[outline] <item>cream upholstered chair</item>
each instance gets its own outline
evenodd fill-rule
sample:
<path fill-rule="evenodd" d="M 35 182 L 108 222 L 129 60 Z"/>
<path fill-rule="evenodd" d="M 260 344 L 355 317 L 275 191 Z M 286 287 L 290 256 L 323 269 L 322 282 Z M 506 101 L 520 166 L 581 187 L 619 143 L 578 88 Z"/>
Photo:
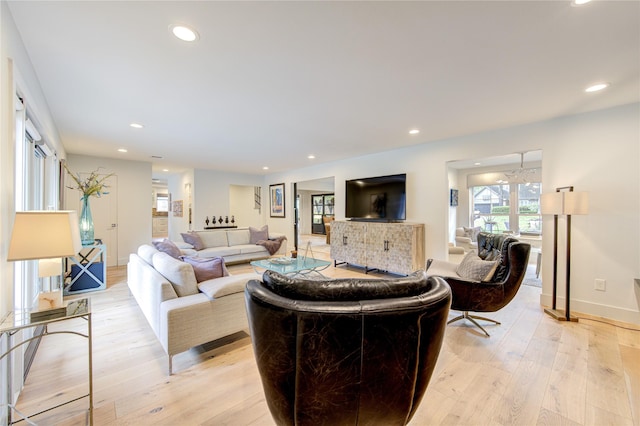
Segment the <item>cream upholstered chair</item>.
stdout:
<path fill-rule="evenodd" d="M 471 250 L 477 250 L 478 247 L 477 242 L 477 236 L 480 231 L 481 233 L 481 227 L 458 227 L 455 231 L 455 240 L 456 246 L 464 248 L 465 252 Z"/>

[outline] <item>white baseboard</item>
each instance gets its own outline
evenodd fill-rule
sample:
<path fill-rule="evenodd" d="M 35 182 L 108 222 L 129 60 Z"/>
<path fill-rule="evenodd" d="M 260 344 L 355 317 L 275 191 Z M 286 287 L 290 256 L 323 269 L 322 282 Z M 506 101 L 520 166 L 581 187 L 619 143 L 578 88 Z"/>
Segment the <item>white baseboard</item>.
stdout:
<path fill-rule="evenodd" d="M 640 328 L 640 312 L 618 307 L 572 299 L 570 309 L 572 315 L 579 317 L 583 314 L 589 317 L 597 317 L 606 320 L 611 320 L 612 323 L 617 322 L 622 322 Z M 541 293 L 540 298 L 540 304 L 544 307 L 550 307 L 552 303 L 552 298 L 550 294 Z M 562 297 L 557 297 L 557 301 L 556 308 L 564 310 L 565 306 L 565 299 Z"/>

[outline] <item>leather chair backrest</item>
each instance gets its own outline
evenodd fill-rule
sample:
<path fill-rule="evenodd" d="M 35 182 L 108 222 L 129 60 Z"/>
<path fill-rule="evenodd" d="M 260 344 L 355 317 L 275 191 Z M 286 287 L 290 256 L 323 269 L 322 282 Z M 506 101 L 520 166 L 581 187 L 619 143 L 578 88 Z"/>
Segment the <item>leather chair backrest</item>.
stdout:
<path fill-rule="evenodd" d="M 451 299 L 451 290 L 441 277 L 426 277 L 424 270 L 400 279 L 355 279 L 313 280 L 292 278 L 267 270 L 262 281 L 252 280 L 247 283 L 245 297 L 253 346 L 267 402 L 277 425 L 312 425 L 405 424 L 411 419 L 423 396 L 434 369 L 442 343 Z"/>
<path fill-rule="evenodd" d="M 512 237 L 506 235 L 481 232 L 478 235 L 478 256 L 485 260 L 499 260 L 500 262 L 492 279 L 491 282 L 502 282 L 508 277 L 511 262 L 509 260 L 509 249 L 510 245 L 518 242 L 518 240 Z"/>

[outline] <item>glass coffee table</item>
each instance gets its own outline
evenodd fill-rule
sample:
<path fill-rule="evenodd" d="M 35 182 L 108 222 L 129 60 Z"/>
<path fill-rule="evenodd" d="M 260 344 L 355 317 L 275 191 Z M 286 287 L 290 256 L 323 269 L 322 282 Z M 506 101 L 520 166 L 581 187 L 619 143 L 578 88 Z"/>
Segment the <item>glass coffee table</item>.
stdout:
<path fill-rule="evenodd" d="M 300 257 L 296 258 L 282 257 L 278 257 L 272 258 L 249 262 L 258 274 L 258 269 L 264 269 L 274 271 L 284 275 L 293 276 L 313 274 L 316 274 L 324 278 L 326 278 L 321 272 L 330 266 L 332 262 L 308 257 Z"/>

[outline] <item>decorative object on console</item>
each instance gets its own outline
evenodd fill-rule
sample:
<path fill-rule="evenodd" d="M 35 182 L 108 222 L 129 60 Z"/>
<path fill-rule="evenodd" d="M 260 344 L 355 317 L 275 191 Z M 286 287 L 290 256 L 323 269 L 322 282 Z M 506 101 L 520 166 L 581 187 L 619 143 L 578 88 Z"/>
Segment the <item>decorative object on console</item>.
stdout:
<path fill-rule="evenodd" d="M 284 183 L 270 185 L 270 216 L 284 218 L 285 216 L 285 190 Z"/>
<path fill-rule="evenodd" d="M 205 222 L 206 226 L 208 226 L 210 222 L 208 216 L 206 216 Z"/>
<path fill-rule="evenodd" d="M 55 211 L 36 211 L 16 212 L 8 253 L 7 261 L 43 259 L 57 259 L 57 275 L 62 275 L 61 258 L 76 255 L 82 248 L 78 219 L 76 211 Z M 49 292 L 41 291 L 39 295 L 39 308 L 51 309 L 60 307 L 62 303 L 62 289 L 53 289 L 49 288 Z M 43 264 L 39 276 L 54 276 L 56 267 L 54 262 L 53 267 Z"/>
<path fill-rule="evenodd" d="M 232 214 L 231 219 L 231 224 L 234 225 L 235 223 L 235 218 Z"/>
<path fill-rule="evenodd" d="M 98 197 L 108 194 L 104 189 L 108 187 L 106 180 L 115 174 L 113 173 L 105 175 L 99 174 L 99 168 L 91 172 L 88 177 L 83 179 L 79 173 L 73 174 L 67 166 L 64 162 L 64 167 L 67 172 L 75 182 L 75 186 L 67 186 L 67 188 L 80 191 L 82 194 L 82 204 L 79 227 L 82 244 L 94 244 L 94 226 L 90 208 L 89 197 L 93 196 Z"/>
<path fill-rule="evenodd" d="M 544 215 L 554 215 L 554 237 L 553 260 L 553 274 L 552 305 L 552 309 L 545 309 L 545 312 L 557 320 L 562 321 L 578 321 L 577 317 L 571 316 L 570 311 L 570 275 L 571 241 L 571 215 L 584 215 L 588 214 L 588 193 L 584 192 L 573 192 L 574 186 L 557 187 L 555 192 L 542 194 L 541 199 L 541 213 Z M 556 309 L 557 295 L 557 269 L 558 247 L 558 229 L 559 215 L 567 215 L 566 226 L 566 282 L 565 311 Z"/>
<path fill-rule="evenodd" d="M 223 221 L 223 217 L 221 215 L 218 220 L 218 221 L 221 225 Z"/>

